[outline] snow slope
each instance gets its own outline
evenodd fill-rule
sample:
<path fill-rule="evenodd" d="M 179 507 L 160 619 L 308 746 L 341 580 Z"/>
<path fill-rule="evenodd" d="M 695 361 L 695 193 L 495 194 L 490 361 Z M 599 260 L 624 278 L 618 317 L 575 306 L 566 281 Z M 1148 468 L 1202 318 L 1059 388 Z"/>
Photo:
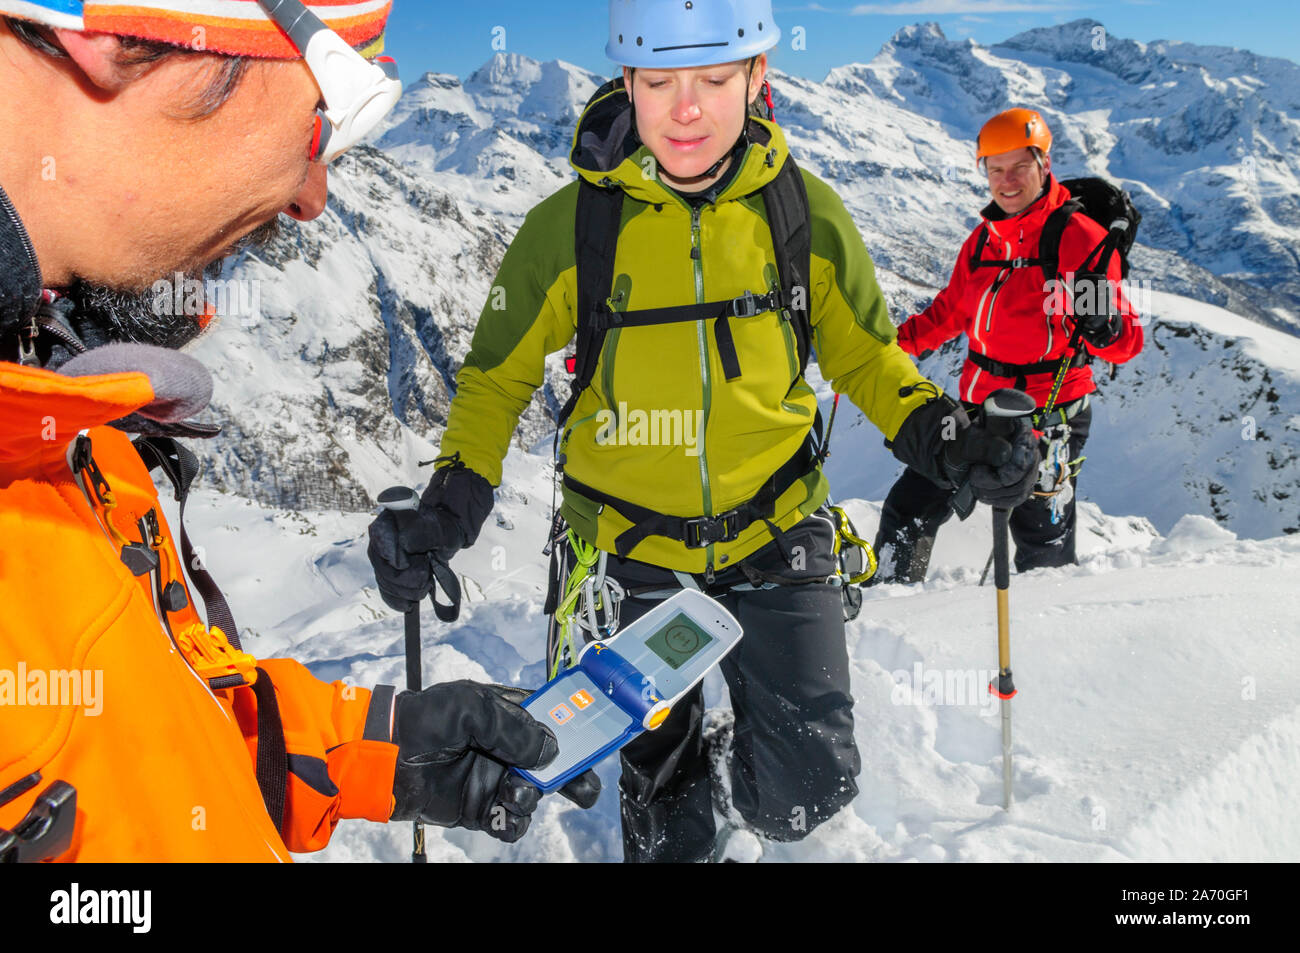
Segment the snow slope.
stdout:
<path fill-rule="evenodd" d="M 1010 815 L 1001 810 L 1000 722 L 982 689 L 997 661 L 994 592 L 977 584 L 989 543 L 987 509 L 942 531 L 927 584 L 868 589 L 862 615 L 847 627 L 858 744 L 865 764 L 855 802 L 801 843 L 769 847 L 765 860 L 1300 860 L 1300 823 L 1289 808 L 1300 796 L 1300 659 L 1294 647 L 1300 631 L 1300 537 L 1241 541 L 1206 517 L 1185 516 L 1163 537 L 1142 517 L 1110 517 L 1087 502 L 1081 507 L 1080 566 L 1013 576 L 1011 591 L 1016 803 Z M 212 492 L 199 492 L 189 505 L 193 534 L 207 546 L 206 561 L 225 588 L 251 651 L 264 656 L 290 653 L 320 677 L 358 684 L 405 684 L 401 618 L 380 602 L 365 558 L 365 514 L 289 514 Z M 536 686 L 542 677 L 544 538 L 550 490 L 545 457 L 513 451 L 507 462 L 507 490 L 477 545 L 453 563 L 465 582 L 466 604 L 460 621 L 443 627 L 425 613 L 425 683 L 463 678 Z M 434 861 L 612 861 L 621 858 L 614 761 L 599 770 L 606 789 L 596 807 L 583 813 L 557 797 L 546 798 L 526 839 L 512 847 L 466 831 L 428 830 L 429 854 Z M 328 849 L 305 860 L 402 862 L 409 851 L 409 826 L 343 822 Z M 872 536 L 879 505 L 852 499 L 845 504 L 860 530 Z M 726 706 L 724 682 L 715 674 L 705 684 L 710 706 Z"/>

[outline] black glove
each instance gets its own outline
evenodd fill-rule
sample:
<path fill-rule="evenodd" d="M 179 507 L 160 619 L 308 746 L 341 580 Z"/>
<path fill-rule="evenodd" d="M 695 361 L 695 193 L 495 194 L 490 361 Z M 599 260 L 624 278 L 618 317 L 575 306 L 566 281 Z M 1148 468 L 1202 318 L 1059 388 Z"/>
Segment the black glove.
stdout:
<path fill-rule="evenodd" d="M 972 422 L 965 409 L 945 393 L 928 401 L 911 412 L 900 427 L 890 446 L 897 458 L 944 489 L 956 490 L 969 481 L 977 499 L 998 507 L 1015 506 L 1027 499 L 1037 478 L 1038 448 L 1028 418 L 1015 418 L 1013 435 L 1005 438 L 991 433 L 982 421 Z"/>
<path fill-rule="evenodd" d="M 969 418 L 961 405 L 946 395 L 940 395 L 932 383 L 925 381 L 901 389 L 900 398 L 922 388 L 927 388 L 937 395 L 912 411 L 904 420 L 892 441 L 886 440 L 885 445 L 891 449 L 897 459 L 945 489 L 952 489 L 953 485 L 947 478 L 942 465 L 942 453 L 946 443 L 945 437 L 954 436 L 958 429 L 969 427 Z"/>
<path fill-rule="evenodd" d="M 408 611 L 429 593 L 433 583 L 433 561 L 446 565 L 457 552 L 473 544 L 493 505 L 493 491 L 488 481 L 457 460 L 438 470 L 422 495 L 418 510 L 384 511 L 370 524 L 368 553 L 380 592 L 386 604 L 400 612 Z"/>
<path fill-rule="evenodd" d="M 1121 315 L 1114 310 L 1110 284 L 1105 275 L 1085 273 L 1075 276 L 1073 285 L 1074 293 L 1073 317 L 1084 339 L 1097 348 L 1104 348 L 1114 344 L 1124 331 Z"/>
<path fill-rule="evenodd" d="M 559 749 L 552 732 L 517 705 L 530 694 L 523 690 L 462 680 L 436 685 L 419 692 L 402 692 L 396 696 L 392 739 L 399 747 L 393 791 L 396 803 L 391 820 L 421 820 L 434 825 L 480 830 L 508 843 L 516 842 L 526 831 L 541 795 L 537 788 L 509 770 L 510 765 L 532 770 L 553 761 Z M 589 770 L 560 789 L 561 794 L 586 809 L 595 803 L 602 787 L 595 773 Z"/>
<path fill-rule="evenodd" d="M 1000 426 L 1010 431 L 1003 436 L 991 433 L 983 414 L 978 414 L 969 426 L 958 431 L 956 438 L 947 444 L 943 452 L 943 467 L 950 482 L 957 487 L 968 480 L 977 500 L 996 508 L 1013 508 L 1029 498 L 1037 479 L 1039 467 L 1038 441 L 1029 416 L 1000 419 Z"/>

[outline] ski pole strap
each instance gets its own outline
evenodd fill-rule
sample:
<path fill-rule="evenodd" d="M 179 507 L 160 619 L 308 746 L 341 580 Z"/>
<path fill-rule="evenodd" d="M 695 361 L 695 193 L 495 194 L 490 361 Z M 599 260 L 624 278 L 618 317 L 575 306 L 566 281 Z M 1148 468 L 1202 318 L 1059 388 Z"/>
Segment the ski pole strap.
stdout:
<path fill-rule="evenodd" d="M 432 573 L 437 586 L 447 595 L 448 603 L 440 603 L 437 598 L 437 589 L 431 590 L 429 596 L 434 608 L 435 614 L 440 621 L 451 622 L 458 618 L 462 599 L 461 587 L 456 573 L 449 566 L 431 557 Z"/>
<path fill-rule="evenodd" d="M 564 479 L 564 487 L 594 502 L 612 507 L 634 525 L 614 539 L 617 556 L 625 557 L 648 536 L 656 535 L 680 541 L 688 548 L 703 548 L 713 543 L 733 541 L 755 521 L 772 518 L 776 500 L 798 480 L 816 468 L 817 462 L 807 440 L 797 452 L 770 477 L 749 501 L 723 513 L 690 518 L 665 514 L 613 496 L 579 481 L 566 472 Z"/>
<path fill-rule="evenodd" d="M 1113 225 L 1101 242 L 1084 258 L 1083 266 L 1079 269 L 1079 273 L 1088 272 L 1098 273 L 1104 277 L 1108 272 L 1111 257 L 1116 253 L 1127 229 L 1128 222 L 1121 220 Z M 1088 263 L 1093 260 L 1096 255 L 1096 263 L 1092 268 L 1088 268 Z"/>
<path fill-rule="evenodd" d="M 407 690 L 417 692 L 422 690 L 421 636 L 421 629 L 418 602 L 413 608 L 406 611 L 404 618 L 404 641 L 407 683 Z"/>

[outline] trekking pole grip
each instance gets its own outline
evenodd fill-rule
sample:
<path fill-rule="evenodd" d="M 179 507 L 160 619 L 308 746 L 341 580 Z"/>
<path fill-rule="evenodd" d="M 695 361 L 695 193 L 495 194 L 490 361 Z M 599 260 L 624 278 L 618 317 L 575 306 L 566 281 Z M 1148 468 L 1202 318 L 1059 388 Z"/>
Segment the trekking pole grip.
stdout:
<path fill-rule="evenodd" d="M 1036 408 L 1034 399 L 1020 390 L 1004 388 L 993 392 L 984 400 L 983 409 L 986 426 L 990 432 L 1001 437 L 1011 437 L 1017 429 L 1017 419 L 1032 415 Z M 1009 588 L 1009 509 L 994 508 L 993 519 L 993 562 L 996 588 L 1004 591 Z"/>

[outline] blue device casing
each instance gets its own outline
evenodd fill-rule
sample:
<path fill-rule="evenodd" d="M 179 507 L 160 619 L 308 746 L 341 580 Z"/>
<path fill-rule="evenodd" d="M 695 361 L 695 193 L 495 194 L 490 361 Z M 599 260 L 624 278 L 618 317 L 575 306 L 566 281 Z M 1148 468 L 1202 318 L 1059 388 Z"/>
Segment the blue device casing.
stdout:
<path fill-rule="evenodd" d="M 652 681 L 618 653 L 601 642 L 596 642 L 583 652 L 576 666 L 563 672 L 527 698 L 522 704 L 525 709 L 557 686 L 569 680 L 578 680 L 577 688 L 591 684 L 627 716 L 629 723 L 624 731 L 554 778 L 543 781 L 527 770 L 517 768 L 511 769 L 545 793 L 552 792 L 623 746 L 644 730 L 644 720 L 651 708 L 661 699 Z"/>

